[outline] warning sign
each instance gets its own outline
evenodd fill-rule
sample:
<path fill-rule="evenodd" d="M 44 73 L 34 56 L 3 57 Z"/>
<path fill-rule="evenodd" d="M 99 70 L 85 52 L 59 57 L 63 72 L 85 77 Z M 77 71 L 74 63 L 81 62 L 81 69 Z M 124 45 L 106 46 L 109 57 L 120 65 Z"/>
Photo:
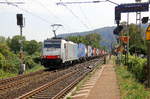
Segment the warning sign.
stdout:
<path fill-rule="evenodd" d="M 121 36 L 119 37 L 121 41 L 127 44 L 129 41 L 129 37 L 127 36 Z"/>
<path fill-rule="evenodd" d="M 147 28 L 146 33 L 146 40 L 150 40 L 150 24 Z"/>

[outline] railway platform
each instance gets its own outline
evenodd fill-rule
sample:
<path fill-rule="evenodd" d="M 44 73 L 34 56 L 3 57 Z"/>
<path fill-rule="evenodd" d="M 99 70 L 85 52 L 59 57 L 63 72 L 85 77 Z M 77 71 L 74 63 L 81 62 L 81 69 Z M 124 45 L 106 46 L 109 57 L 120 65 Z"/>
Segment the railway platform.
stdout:
<path fill-rule="evenodd" d="M 111 60 L 109 63 L 102 66 L 102 68 L 97 70 L 88 81 L 85 82 L 78 91 L 76 91 L 72 96 L 71 95 L 72 99 L 120 99 L 120 95 L 119 84 L 118 86 L 115 70 L 114 68 L 115 64 L 114 66 Z"/>

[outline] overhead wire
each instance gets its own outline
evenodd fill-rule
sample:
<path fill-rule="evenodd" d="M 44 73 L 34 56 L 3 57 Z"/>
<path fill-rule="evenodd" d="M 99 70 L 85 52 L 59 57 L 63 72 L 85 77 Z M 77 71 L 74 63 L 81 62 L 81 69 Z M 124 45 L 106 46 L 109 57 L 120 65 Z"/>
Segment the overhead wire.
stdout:
<path fill-rule="evenodd" d="M 48 24 L 53 24 L 51 22 L 42 17 L 31 12 L 18 6 L 18 5 L 12 3 L 10 4 L 9 2 L 9 5 L 11 5 L 27 13 L 33 16 L 38 18 Z"/>
<path fill-rule="evenodd" d="M 88 25 L 83 22 L 71 9 L 65 5 L 63 3 L 63 6 L 67 9 L 68 9 L 69 12 L 77 19 L 78 19 L 81 24 L 87 29 L 89 29 Z"/>
<path fill-rule="evenodd" d="M 53 23 L 42 17 L 27 10 L 17 5 L 18 4 L 11 3 L 6 0 L 7 5 L 10 5 L 16 7 L 16 8 L 21 10 L 31 15 L 32 16 L 37 18 L 46 23 L 50 25 L 53 24 Z M 65 27 L 62 28 L 67 29 Z M 66 31 L 70 32 L 67 30 L 66 30 Z M 8 3 L 7 4 L 7 2 L 8 2 Z"/>
<path fill-rule="evenodd" d="M 35 17 L 48 24 L 53 24 L 51 22 L 38 15 L 35 14 L 27 10 L 22 8 L 15 4 L 11 3 L 7 4 L 15 7 L 29 14 L 34 17 Z"/>
<path fill-rule="evenodd" d="M 106 0 L 106 2 L 109 2 L 116 5 L 120 5 L 119 4 L 110 0 Z"/>
<path fill-rule="evenodd" d="M 75 16 L 78 19 L 79 19 L 80 23 L 82 23 L 86 28 L 90 28 L 82 20 L 80 20 L 80 18 L 71 9 L 69 9 L 69 7 L 67 7 L 67 4 L 101 3 L 100 2 L 109 2 L 116 5 L 119 5 L 119 4 L 110 0 L 103 0 L 103 1 L 99 1 L 99 0 L 96 1 L 83 1 L 83 2 L 63 2 L 60 0 L 60 2 L 56 3 L 57 5 L 61 5 L 65 7 L 72 13 L 73 16 Z M 84 17 L 87 18 L 87 17 L 85 17 L 85 14 L 83 13 Z M 81 7 L 80 8 L 81 8 Z M 82 10 L 82 9 L 81 9 Z M 89 22 L 88 23 L 89 23 Z"/>
<path fill-rule="evenodd" d="M 92 26 L 90 25 L 92 25 L 88 18 L 84 12 L 80 5 L 79 6 L 80 10 L 84 18 L 87 22 L 90 28 L 92 29 Z"/>
<path fill-rule="evenodd" d="M 7 4 L 9 5 L 15 6 L 16 8 L 23 10 L 24 12 L 29 13 L 31 15 L 38 18 L 48 24 L 53 24 L 51 22 L 43 18 L 43 17 L 40 16 L 35 14 L 25 9 L 24 9 L 18 6 L 17 4 L 11 3 L 6 0 L 4 1 L 8 2 Z M 78 16 L 72 11 L 72 9 L 71 9 L 67 6 L 65 4 L 62 4 L 65 8 L 68 9 L 69 12 L 71 13 L 75 18 L 78 19 L 79 21 L 85 28 L 89 29 L 89 26 L 86 24 L 80 19 L 80 17 Z M 42 3 L 40 5 L 43 6 L 44 8 L 47 9 L 47 11 L 50 11 L 52 13 L 52 11 L 49 10 L 48 8 L 44 6 Z M 106 0 L 107 1 L 117 5 L 119 5 L 116 3 L 109 0 Z M 56 18 L 59 19 L 54 13 L 53 16 Z M 85 18 L 87 19 L 87 17 L 85 16 L 85 14 L 83 13 Z M 81 8 L 81 7 L 80 7 Z M 82 11 L 83 12 L 83 11 Z"/>
<path fill-rule="evenodd" d="M 42 3 L 40 1 L 36 0 L 33 1 L 37 1 L 35 2 L 37 3 L 42 7 L 48 11 L 50 13 L 51 13 L 54 18 L 59 20 L 64 24 L 63 26 L 64 29 L 69 32 L 69 30 L 67 28 L 66 29 L 64 25 L 66 25 L 68 28 L 69 26 L 64 23 L 61 19 L 57 16 L 47 7 Z"/>

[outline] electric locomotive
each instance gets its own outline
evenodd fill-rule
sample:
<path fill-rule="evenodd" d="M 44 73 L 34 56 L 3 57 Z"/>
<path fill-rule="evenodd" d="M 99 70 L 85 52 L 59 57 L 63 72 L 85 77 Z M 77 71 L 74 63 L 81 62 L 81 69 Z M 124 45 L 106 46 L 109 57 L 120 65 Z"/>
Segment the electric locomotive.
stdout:
<path fill-rule="evenodd" d="M 63 39 L 53 38 L 54 39 L 50 39 L 44 40 L 44 41 L 42 49 L 42 59 L 41 57 L 42 61 L 41 59 L 42 66 L 43 65 L 47 68 L 54 68 L 62 65 L 63 64 L 71 63 L 77 60 L 78 60 L 78 46 L 77 44 L 70 41 L 67 41 Z"/>

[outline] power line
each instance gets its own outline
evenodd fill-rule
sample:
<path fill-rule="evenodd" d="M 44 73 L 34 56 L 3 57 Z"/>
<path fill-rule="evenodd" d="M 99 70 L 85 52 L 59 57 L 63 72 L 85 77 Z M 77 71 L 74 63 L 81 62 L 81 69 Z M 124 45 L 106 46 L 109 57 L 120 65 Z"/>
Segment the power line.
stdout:
<path fill-rule="evenodd" d="M 81 23 L 87 28 L 90 28 L 81 20 L 80 19 L 72 10 L 67 7 L 67 4 L 79 4 L 92 3 L 98 3 L 105 2 L 109 2 L 116 5 L 120 5 L 114 2 L 109 0 L 105 0 L 101 1 L 100 0 L 94 1 L 90 1 L 76 2 L 61 2 L 62 1 L 60 0 L 61 1 L 57 3 L 55 4 L 65 6 L 71 13 L 73 16 L 77 18 L 80 22 Z M 84 15 L 84 17 L 85 17 L 85 16 Z"/>
<path fill-rule="evenodd" d="M 10 5 L 14 6 L 19 9 L 22 10 L 27 13 L 33 16 L 34 17 L 36 17 L 42 21 L 50 25 L 50 24 L 54 24 L 50 22 L 42 17 L 37 15 L 33 13 L 28 11 L 28 10 L 22 8 L 17 5 L 13 4 Z M 47 36 L 48 35 L 44 36 L 47 37 Z"/>
<path fill-rule="evenodd" d="M 88 29 L 90 28 L 77 16 L 70 8 L 69 9 L 66 5 L 62 5 L 67 9 L 68 9 L 68 12 L 69 10 L 71 14 L 77 19 L 78 19 L 81 24 Z"/>
<path fill-rule="evenodd" d="M 55 4 L 59 5 L 63 5 L 66 4 L 64 5 L 69 4 L 80 4 L 93 3 L 98 3 L 105 2 L 109 2 L 116 5 L 120 5 L 119 4 L 110 0 L 106 0 L 102 1 L 98 0 L 96 1 L 89 1 L 77 2 L 59 2 Z"/>
<path fill-rule="evenodd" d="M 86 20 L 88 24 L 92 29 L 91 23 L 86 15 L 80 5 L 79 6 L 80 10 L 85 20 Z"/>
<path fill-rule="evenodd" d="M 105 1 L 101 1 L 97 0 L 98 1 L 90 1 L 78 2 L 61 2 L 55 3 L 58 5 L 71 4 L 80 4 L 91 3 L 95 3 L 106 2 L 106 0 Z"/>
<path fill-rule="evenodd" d="M 60 20 L 62 24 L 63 22 L 64 25 L 63 26 L 64 29 L 69 32 L 70 31 L 66 28 L 64 26 L 65 24 L 68 28 L 70 26 L 67 25 L 56 15 L 47 7 L 42 3 L 40 1 L 36 0 L 33 0 L 37 2 L 35 3 L 37 3 L 42 7 L 45 9 L 47 9 L 45 10 L 49 12 L 48 13 L 50 16 L 49 11 L 51 13 L 54 18 Z"/>
<path fill-rule="evenodd" d="M 0 4 L 13 4 L 11 3 L 18 4 L 24 4 L 24 2 L 10 2 L 7 0 L 5 0 L 5 3 L 4 1 L 0 2 Z"/>
<path fill-rule="evenodd" d="M 22 8 L 15 4 L 12 3 L 8 5 L 11 5 L 27 13 L 28 13 L 33 16 L 38 18 L 46 23 L 51 24 L 53 24 L 51 22 L 47 20 L 40 16 L 28 11 L 28 10 Z"/>
<path fill-rule="evenodd" d="M 109 2 L 116 5 L 120 5 L 119 4 L 109 0 L 106 0 L 106 2 Z"/>

